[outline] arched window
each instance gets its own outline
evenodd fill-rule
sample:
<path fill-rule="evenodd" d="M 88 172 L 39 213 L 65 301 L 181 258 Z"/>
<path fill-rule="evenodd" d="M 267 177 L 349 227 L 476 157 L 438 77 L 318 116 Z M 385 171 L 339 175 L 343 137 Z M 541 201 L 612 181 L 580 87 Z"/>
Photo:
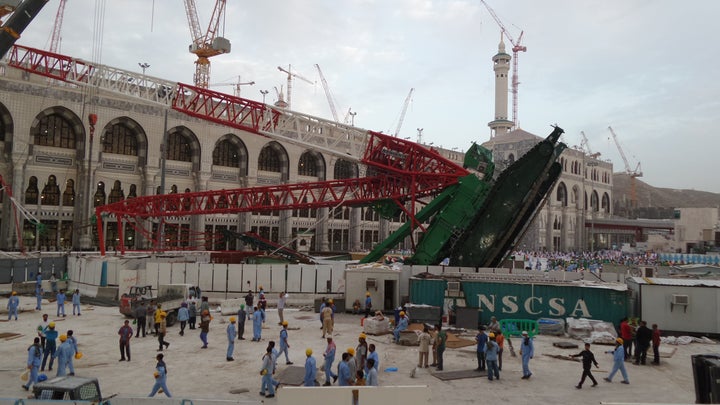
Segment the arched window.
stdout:
<path fill-rule="evenodd" d="M 94 207 L 105 205 L 106 195 L 104 188 L 105 187 L 104 182 L 98 182 L 97 185 L 96 191 L 94 195 Z"/>
<path fill-rule="evenodd" d="M 258 160 L 258 169 L 261 170 L 271 172 L 281 172 L 282 168 L 281 159 L 279 153 L 275 150 L 269 145 L 266 145 L 261 151 Z"/>
<path fill-rule="evenodd" d="M 73 133 L 71 123 L 60 115 L 56 114 L 51 114 L 40 119 L 39 123 L 34 129 L 34 144 L 37 145 L 64 148 L 75 149 L 76 143 L 75 134 Z"/>
<path fill-rule="evenodd" d="M 117 123 L 112 126 L 104 135 L 102 140 L 103 152 L 108 153 L 121 154 L 125 155 L 136 156 L 138 152 L 137 147 L 137 136 L 132 130 L 122 123 Z"/>
<path fill-rule="evenodd" d="M 167 134 L 167 159 L 176 161 L 191 162 L 192 160 L 192 148 L 190 139 L 181 133 L 175 132 Z"/>
<path fill-rule="evenodd" d="M 304 152 L 301 156 L 298 165 L 298 174 L 304 176 L 309 176 L 316 177 L 318 173 L 316 160 L 312 153 L 308 152 Z"/>
<path fill-rule="evenodd" d="M 240 155 L 238 146 L 229 140 L 227 139 L 220 142 L 213 151 L 213 165 L 240 168 Z"/>
<path fill-rule="evenodd" d="M 113 187 L 110 192 L 109 196 L 108 201 L 109 204 L 121 201 L 124 199 L 124 192 L 122 188 L 121 183 L 118 179 L 114 183 Z"/>
<path fill-rule="evenodd" d="M 347 179 L 356 177 L 356 169 L 355 165 L 351 162 L 343 159 L 339 159 L 335 164 L 334 173 L 334 179 Z"/>
<path fill-rule="evenodd" d="M 41 205 L 50 205 L 55 206 L 59 205 L 60 199 L 60 191 L 55 175 L 50 175 L 46 184 L 42 192 L 41 199 Z"/>
<path fill-rule="evenodd" d="M 130 187 L 129 193 L 127 198 L 137 198 L 136 189 L 137 188 L 135 184 L 131 184 Z"/>
<path fill-rule="evenodd" d="M 567 191 L 564 182 L 562 182 L 558 184 L 558 185 L 556 193 L 556 198 L 558 202 L 560 202 L 560 206 L 566 207 L 567 205 Z"/>
<path fill-rule="evenodd" d="M 25 204 L 37 204 L 38 202 L 39 190 L 37 184 L 37 179 L 34 175 L 29 178 L 29 183 L 27 188 L 25 192 Z"/>
<path fill-rule="evenodd" d="M 62 205 L 65 206 L 74 206 L 75 191 L 74 188 L 74 182 L 71 178 L 66 181 L 66 188 L 64 192 L 63 193 L 63 198 Z"/>
<path fill-rule="evenodd" d="M 590 200 L 591 206 L 591 210 L 596 212 L 599 211 L 599 197 L 597 191 L 593 190 L 591 194 L 591 202 Z"/>
<path fill-rule="evenodd" d="M 606 193 L 604 193 L 602 197 L 602 208 L 603 212 L 608 213 L 610 212 L 610 206 L 609 195 Z"/>
<path fill-rule="evenodd" d="M 510 153 L 507 160 L 509 165 L 510 164 L 511 164 L 515 162 L 515 158 L 514 154 Z"/>

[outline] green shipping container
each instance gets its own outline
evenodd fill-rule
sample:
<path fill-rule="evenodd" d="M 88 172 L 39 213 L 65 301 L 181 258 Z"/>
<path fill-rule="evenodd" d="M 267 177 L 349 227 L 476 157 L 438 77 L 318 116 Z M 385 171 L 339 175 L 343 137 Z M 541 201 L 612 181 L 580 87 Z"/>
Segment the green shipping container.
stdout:
<path fill-rule="evenodd" d="M 461 286 L 467 307 L 480 309 L 480 323 L 488 323 L 492 315 L 499 319 L 510 318 L 516 319 L 565 318 L 569 317 L 602 320 L 616 324 L 628 314 L 628 298 L 629 292 L 624 284 L 607 285 L 608 288 L 570 285 L 562 284 L 510 283 L 479 281 L 462 281 Z M 425 303 L 436 306 L 443 301 L 445 284 L 439 284 L 439 280 L 431 280 L 411 279 L 411 302 L 416 303 Z"/>
<path fill-rule="evenodd" d="M 410 302 L 414 304 L 422 304 L 440 307 L 443 308 L 444 299 L 447 281 L 442 279 L 426 279 L 410 278 Z"/>

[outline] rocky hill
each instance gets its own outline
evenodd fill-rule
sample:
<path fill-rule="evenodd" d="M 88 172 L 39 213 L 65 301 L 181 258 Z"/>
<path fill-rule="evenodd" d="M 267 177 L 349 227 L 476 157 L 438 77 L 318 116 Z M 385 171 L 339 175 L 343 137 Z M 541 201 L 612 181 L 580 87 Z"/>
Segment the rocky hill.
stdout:
<path fill-rule="evenodd" d="M 624 173 L 613 173 L 613 199 L 614 211 L 617 216 L 632 218 L 672 219 L 674 208 L 693 208 L 716 207 L 720 206 L 720 193 L 714 193 L 694 190 L 682 189 L 656 188 L 636 178 L 636 188 L 638 204 L 636 209 L 631 209 L 630 205 L 631 193 L 631 177 Z"/>

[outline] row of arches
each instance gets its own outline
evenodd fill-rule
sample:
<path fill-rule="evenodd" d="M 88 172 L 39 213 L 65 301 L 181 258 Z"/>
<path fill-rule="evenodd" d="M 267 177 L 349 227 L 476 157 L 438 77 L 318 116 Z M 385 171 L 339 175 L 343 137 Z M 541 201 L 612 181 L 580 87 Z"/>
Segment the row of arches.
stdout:
<path fill-rule="evenodd" d="M 577 175 L 583 175 L 585 179 L 588 179 L 595 182 L 600 182 L 604 184 L 611 184 L 611 174 L 608 170 L 600 169 L 596 166 L 591 166 L 578 159 L 568 159 L 561 155 L 560 162 L 564 172 L 568 172 Z M 583 165 L 585 165 L 584 172 L 583 171 Z"/>
<path fill-rule="evenodd" d="M 583 193 L 577 185 L 574 186 L 569 194 L 565 183 L 560 181 L 556 187 L 555 196 L 555 200 L 560 206 L 565 207 L 571 206 L 579 210 L 610 213 L 610 197 L 608 192 L 603 192 L 601 197 L 598 191 L 593 189 L 588 194 L 587 190 Z M 583 194 L 583 199 L 578 198 Z"/>

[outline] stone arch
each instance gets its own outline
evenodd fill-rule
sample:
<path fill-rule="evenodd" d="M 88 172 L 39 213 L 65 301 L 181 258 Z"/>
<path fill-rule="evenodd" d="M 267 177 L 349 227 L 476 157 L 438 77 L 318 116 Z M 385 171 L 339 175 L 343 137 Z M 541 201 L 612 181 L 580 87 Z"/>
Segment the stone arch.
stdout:
<path fill-rule="evenodd" d="M 148 142 L 146 133 L 140 124 L 131 118 L 123 116 L 110 120 L 103 129 L 102 137 L 101 137 L 103 145 L 107 135 L 116 125 L 121 125 L 125 127 L 135 135 L 136 143 L 136 155 L 138 158 L 138 164 L 142 166 L 147 165 L 148 146 Z"/>
<path fill-rule="evenodd" d="M 337 159 L 334 166 L 334 179 L 339 179 L 358 178 L 359 172 L 358 165 L 354 162 L 349 161 L 344 159 Z"/>
<path fill-rule="evenodd" d="M 232 165 L 227 167 L 238 167 L 241 176 L 247 176 L 248 170 L 248 153 L 247 148 L 243 141 L 236 135 L 232 134 L 226 134 L 219 138 L 215 145 L 213 152 L 213 165 L 220 165 L 224 166 L 225 161 L 227 160 L 223 155 L 229 151 L 225 149 L 228 148 L 237 154 L 236 158 L 237 166 Z"/>
<path fill-rule="evenodd" d="M 559 182 L 556 191 L 556 199 L 560 204 L 563 207 L 567 207 L 568 203 L 567 189 L 564 182 Z"/>
<path fill-rule="evenodd" d="M 74 112 L 67 108 L 62 106 L 53 106 L 45 109 L 37 114 L 30 127 L 31 142 L 33 145 L 35 136 L 39 135 L 40 129 L 40 125 L 43 120 L 55 115 L 59 117 L 67 122 L 75 138 L 75 158 L 82 161 L 85 157 L 85 141 L 86 143 L 85 129 L 83 122 Z"/>
<path fill-rule="evenodd" d="M 610 213 L 610 201 L 609 194 L 606 192 L 602 194 L 601 205 L 602 211 L 606 213 Z"/>
<path fill-rule="evenodd" d="M 196 135 L 188 128 L 184 126 L 178 126 L 170 129 L 167 131 L 168 139 L 167 151 L 168 160 L 176 160 L 190 162 L 192 163 L 192 171 L 197 172 L 200 170 L 201 146 Z M 180 157 L 188 155 L 188 160 L 179 160 Z M 183 139 L 187 143 L 177 143 Z M 173 145 L 170 145 L 172 137 L 173 140 L 174 138 Z M 190 149 L 187 150 L 181 150 L 186 147 Z"/>
<path fill-rule="evenodd" d="M 14 129 L 14 122 L 11 115 L 9 111 L 4 104 L 0 103 L 0 140 L 3 144 L 2 150 L 0 150 L 1 153 L 0 160 L 4 161 L 6 160 L 4 156 L 6 154 L 9 156 L 12 152 L 13 139 Z"/>
<path fill-rule="evenodd" d="M 320 181 L 326 179 L 326 166 L 324 158 L 320 152 L 310 150 L 306 150 L 301 156 L 298 163 L 298 175 L 317 177 Z"/>
<path fill-rule="evenodd" d="M 572 189 L 571 194 L 571 199 L 570 201 L 576 209 L 582 209 L 582 202 L 581 193 L 579 188 L 576 184 Z"/>
<path fill-rule="evenodd" d="M 281 180 L 286 181 L 289 176 L 289 159 L 288 154 L 284 147 L 279 143 L 275 141 L 271 141 L 262 148 L 258 157 L 258 170 L 281 173 Z"/>

